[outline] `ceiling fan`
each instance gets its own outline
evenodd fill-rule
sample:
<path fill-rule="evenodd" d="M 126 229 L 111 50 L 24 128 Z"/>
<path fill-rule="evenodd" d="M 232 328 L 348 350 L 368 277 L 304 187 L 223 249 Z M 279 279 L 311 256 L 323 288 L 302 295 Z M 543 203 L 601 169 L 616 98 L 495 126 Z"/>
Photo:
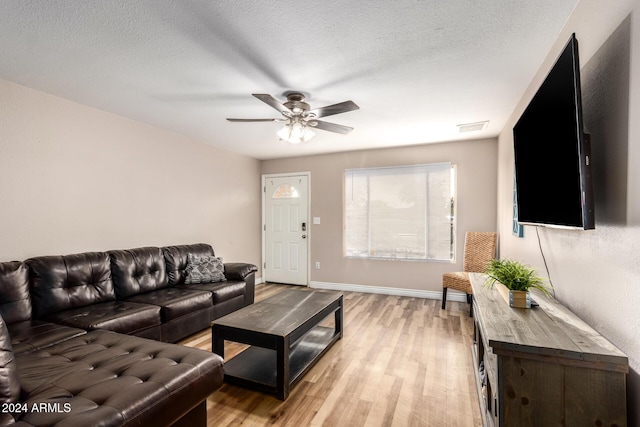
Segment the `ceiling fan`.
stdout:
<path fill-rule="evenodd" d="M 283 118 L 255 119 L 227 118 L 230 122 L 280 122 L 286 125 L 277 133 L 280 138 L 291 143 L 299 143 L 309 141 L 315 134 L 311 129 L 312 128 L 343 134 L 349 133 L 354 128 L 342 125 L 319 120 L 320 118 L 351 111 L 358 110 L 359 106 L 351 100 L 315 109 L 311 109 L 309 104 L 305 100 L 305 93 L 292 91 L 283 93 L 288 100 L 283 103 L 269 94 L 252 94 L 257 98 L 282 113 Z"/>

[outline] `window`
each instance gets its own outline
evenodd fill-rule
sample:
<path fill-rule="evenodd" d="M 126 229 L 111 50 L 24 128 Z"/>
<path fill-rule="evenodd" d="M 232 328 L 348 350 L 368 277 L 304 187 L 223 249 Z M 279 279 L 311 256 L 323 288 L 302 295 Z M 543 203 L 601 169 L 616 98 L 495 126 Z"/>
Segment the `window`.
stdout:
<path fill-rule="evenodd" d="M 274 191 L 272 195 L 272 199 L 283 199 L 298 198 L 300 197 L 298 191 L 292 185 L 288 184 L 280 184 Z"/>
<path fill-rule="evenodd" d="M 411 260 L 452 260 L 454 252 L 454 188 L 455 168 L 449 163 L 387 168 L 363 169 L 350 169 L 345 171 L 344 194 L 345 231 L 344 236 L 345 256 L 350 257 L 406 259 Z"/>

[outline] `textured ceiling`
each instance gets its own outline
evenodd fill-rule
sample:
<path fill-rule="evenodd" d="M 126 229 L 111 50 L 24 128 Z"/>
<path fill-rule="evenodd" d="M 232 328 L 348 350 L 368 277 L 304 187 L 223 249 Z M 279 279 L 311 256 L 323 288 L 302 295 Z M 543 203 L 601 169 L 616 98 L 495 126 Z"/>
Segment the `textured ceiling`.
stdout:
<path fill-rule="evenodd" d="M 206 143 L 260 159 L 495 136 L 499 132 L 546 55 L 578 0 L 362 0 L 358 1 L 262 0 L 241 1 L 111 0 L 1 0 L 0 5 L 0 78 L 193 137 Z M 277 112 L 250 95 L 264 92 L 280 97 L 288 89 L 307 92 L 312 109 L 350 99 L 360 105 L 360 110 L 333 116 L 326 120 L 356 128 L 347 136 L 317 130 L 316 137 L 306 144 L 293 145 L 277 140 L 278 123 L 229 123 L 225 117 L 256 118 L 279 117 Z M 455 125 L 490 120 L 485 130 L 460 134 Z"/>

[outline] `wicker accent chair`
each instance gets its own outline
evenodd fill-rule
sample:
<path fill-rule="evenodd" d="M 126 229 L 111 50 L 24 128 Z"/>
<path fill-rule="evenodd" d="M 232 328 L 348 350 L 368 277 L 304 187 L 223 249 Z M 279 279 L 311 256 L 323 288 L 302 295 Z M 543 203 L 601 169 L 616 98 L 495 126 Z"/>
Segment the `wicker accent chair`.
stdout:
<path fill-rule="evenodd" d="M 472 290 L 468 273 L 471 272 L 483 272 L 490 260 L 494 258 L 496 249 L 497 232 L 466 232 L 465 237 L 463 268 L 464 272 L 452 272 L 443 274 L 442 310 L 446 308 L 446 298 L 448 287 L 463 292 L 467 293 L 467 300 L 470 306 L 469 316 L 473 316 L 473 305 Z"/>

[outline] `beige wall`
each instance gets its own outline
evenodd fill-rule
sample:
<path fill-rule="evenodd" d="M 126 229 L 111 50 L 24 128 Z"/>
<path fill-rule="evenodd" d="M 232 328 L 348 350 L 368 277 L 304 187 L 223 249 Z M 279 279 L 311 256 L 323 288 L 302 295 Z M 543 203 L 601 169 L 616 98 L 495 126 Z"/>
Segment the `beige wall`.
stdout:
<path fill-rule="evenodd" d="M 88 251 L 202 242 L 210 243 L 224 260 L 260 263 L 260 178 L 259 161 L 217 149 L 179 135 L 0 80 L 0 261 L 21 260 L 31 256 L 65 254 Z"/>
<path fill-rule="evenodd" d="M 501 256 L 522 260 L 546 274 L 541 253 L 546 257 L 552 282 L 557 298 L 626 353 L 629 357 L 632 370 L 628 378 L 629 425 L 640 425 L 640 273 L 640 164 L 640 29 L 638 24 L 639 2 L 622 1 L 581 0 L 576 9 L 499 137 L 499 157 L 498 226 L 500 233 Z M 591 135 L 596 222 L 596 229 L 591 231 L 570 231 L 546 228 L 539 228 L 542 253 L 539 247 L 535 227 L 525 227 L 523 240 L 513 237 L 510 232 L 512 179 L 513 169 L 512 128 L 572 32 L 576 33 L 579 42 L 585 127 Z"/>
<path fill-rule="evenodd" d="M 321 225 L 311 225 L 310 243 L 311 281 L 334 284 L 395 288 L 437 292 L 432 295 L 438 298 L 441 291 L 441 277 L 443 272 L 460 270 L 464 235 L 467 230 L 494 231 L 496 214 L 497 143 L 496 139 L 430 144 L 400 148 L 357 151 L 335 154 L 262 161 L 262 174 L 298 172 L 311 172 L 311 206 L 310 217 L 321 217 Z M 457 262 L 453 264 L 448 262 L 397 261 L 348 259 L 343 256 L 342 238 L 343 216 L 342 206 L 343 172 L 347 168 L 395 166 L 439 162 L 451 162 L 457 165 L 458 191 L 457 222 Z M 321 270 L 314 269 L 316 260 L 320 262 Z"/>

